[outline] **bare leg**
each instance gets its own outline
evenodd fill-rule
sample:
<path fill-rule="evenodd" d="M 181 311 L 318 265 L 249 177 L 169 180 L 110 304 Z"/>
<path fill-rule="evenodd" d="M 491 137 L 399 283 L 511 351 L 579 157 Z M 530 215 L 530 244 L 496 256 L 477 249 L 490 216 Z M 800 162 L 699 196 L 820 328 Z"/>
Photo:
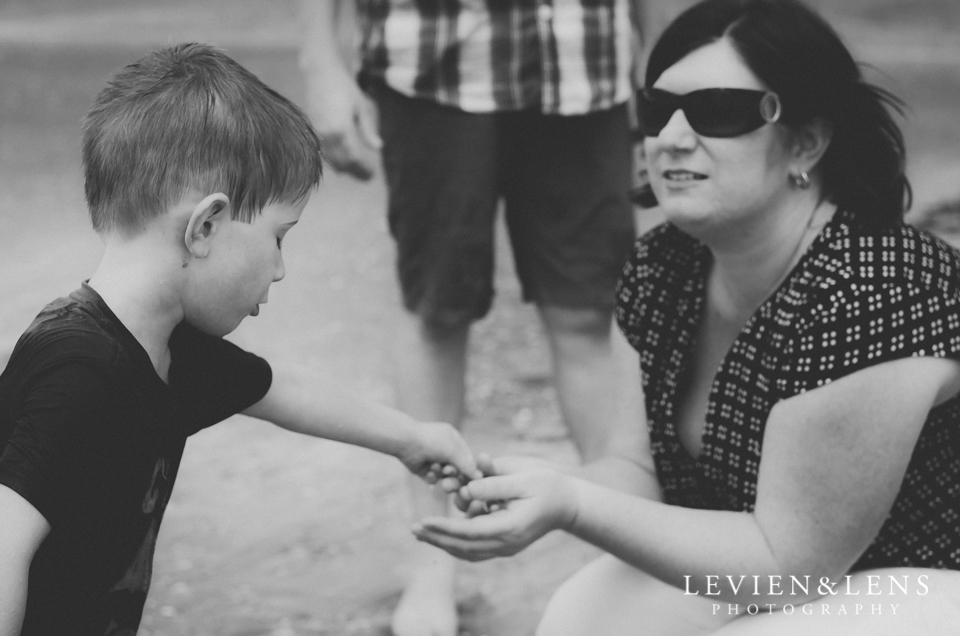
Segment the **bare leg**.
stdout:
<path fill-rule="evenodd" d="M 789 598 L 784 596 L 784 609 L 770 613 L 755 605 L 736 605 L 712 597 L 683 595 L 683 591 L 666 584 L 608 555 L 604 555 L 576 573 L 562 585 L 550 600 L 537 631 L 537 636 L 631 636 L 654 635 L 687 636 L 898 636 L 906 635 L 933 636 L 950 633 L 960 624 L 960 571 L 907 568 L 872 570 L 852 575 L 849 590 L 845 581 L 835 587 L 840 593 L 787 606 Z"/>
<path fill-rule="evenodd" d="M 560 587 L 550 600 L 536 632 L 536 636 L 706 636 L 736 617 L 713 611 L 711 601 L 699 596 L 685 596 L 682 591 L 656 579 L 610 555 L 604 555 L 578 571 Z"/>
<path fill-rule="evenodd" d="M 395 385 L 399 409 L 421 420 L 448 422 L 459 428 L 464 414 L 466 350 L 469 327 L 447 330 L 430 329 L 417 316 L 404 312 L 398 318 L 395 332 L 394 355 Z M 412 572 L 393 616 L 391 626 L 395 636 L 456 636 L 458 629 L 455 592 L 455 559 L 446 553 L 425 543 L 417 543 Z M 431 489 L 413 475 L 408 477 L 414 518 L 448 514 L 448 499 L 440 489 Z"/>
<path fill-rule="evenodd" d="M 610 331 L 611 327 L 611 312 L 606 310 L 583 308 L 563 308 L 555 306 L 540 306 L 540 313 L 550 344 L 559 403 L 567 426 L 584 462 L 588 462 L 600 456 L 604 449 L 606 426 L 617 416 L 616 373 L 611 351 Z"/>
<path fill-rule="evenodd" d="M 754 615 L 744 615 L 717 632 L 715 636 L 765 636 L 769 634 L 780 636 L 937 636 L 956 632 L 960 623 L 960 571 L 911 568 L 891 568 L 859 572 L 851 576 L 849 587 L 845 580 L 835 587 L 838 593 L 788 607 L 789 599 L 785 599 L 782 611 Z"/>

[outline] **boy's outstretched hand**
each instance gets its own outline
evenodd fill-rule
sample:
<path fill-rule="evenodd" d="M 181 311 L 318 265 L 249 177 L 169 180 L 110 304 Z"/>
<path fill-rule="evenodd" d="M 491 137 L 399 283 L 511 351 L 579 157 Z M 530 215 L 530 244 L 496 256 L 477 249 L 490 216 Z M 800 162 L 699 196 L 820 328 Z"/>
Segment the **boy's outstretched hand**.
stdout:
<path fill-rule="evenodd" d="M 448 492 L 454 492 L 472 479 L 482 478 L 483 474 L 478 468 L 476 459 L 466 442 L 457 430 L 449 424 L 438 422 L 422 422 L 417 424 L 413 438 L 403 451 L 397 454 L 398 459 L 412 472 L 431 484 L 439 484 Z"/>

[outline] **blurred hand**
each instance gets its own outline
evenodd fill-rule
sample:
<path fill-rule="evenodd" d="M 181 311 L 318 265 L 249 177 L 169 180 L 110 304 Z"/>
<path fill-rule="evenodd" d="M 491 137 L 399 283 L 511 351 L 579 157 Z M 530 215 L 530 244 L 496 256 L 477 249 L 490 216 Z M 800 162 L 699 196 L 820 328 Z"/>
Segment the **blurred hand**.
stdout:
<path fill-rule="evenodd" d="M 531 456 L 505 456 L 492 459 L 487 453 L 479 453 L 476 458 L 478 467 L 484 477 L 525 471 L 542 470 L 555 470 L 555 466 L 546 460 Z M 461 491 L 461 487 L 467 482 L 460 483 L 455 486 L 451 481 L 443 483 L 445 490 L 450 493 L 455 493 L 454 502 L 457 508 L 471 517 L 481 514 L 487 514 L 503 507 L 503 502 L 483 499 L 470 499 L 467 495 L 468 491 Z"/>
<path fill-rule="evenodd" d="M 496 460 L 497 468 L 501 474 L 473 481 L 462 487 L 459 496 L 466 501 L 498 502 L 499 507 L 488 513 L 466 518 L 432 517 L 425 519 L 414 527 L 414 533 L 418 539 L 438 547 L 459 558 L 474 561 L 516 554 L 550 531 L 570 527 L 576 517 L 577 503 L 573 479 L 555 471 L 541 468 L 532 470 L 519 469 L 515 472 L 511 472 L 514 467 Z"/>
<path fill-rule="evenodd" d="M 382 141 L 378 133 L 378 118 L 375 104 L 360 88 L 345 68 L 334 65 L 320 69 L 313 69 L 306 74 L 308 109 L 321 142 L 324 158 L 339 172 L 344 172 L 362 180 L 367 180 L 373 175 L 379 160 L 378 152 L 382 146 Z"/>
<path fill-rule="evenodd" d="M 437 422 L 416 422 L 414 429 L 414 434 L 406 448 L 397 455 L 398 459 L 412 472 L 431 484 L 439 483 L 449 492 L 453 492 L 469 480 L 482 477 L 472 452 L 466 442 L 457 430 L 449 424 Z"/>

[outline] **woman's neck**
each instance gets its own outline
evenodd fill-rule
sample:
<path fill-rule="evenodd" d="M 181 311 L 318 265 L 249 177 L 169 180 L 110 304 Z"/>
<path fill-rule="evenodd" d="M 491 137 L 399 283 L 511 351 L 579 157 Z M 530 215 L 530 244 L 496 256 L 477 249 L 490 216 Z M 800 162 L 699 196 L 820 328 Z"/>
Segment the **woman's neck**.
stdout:
<path fill-rule="evenodd" d="M 721 240 L 705 240 L 713 255 L 713 264 L 708 280 L 708 297 L 711 309 L 724 319 L 744 322 L 776 289 L 795 267 L 823 227 L 832 217 L 836 209 L 833 204 L 809 196 L 800 198 L 785 213 L 763 216 L 764 223 L 751 223 L 749 227 L 736 229 Z"/>

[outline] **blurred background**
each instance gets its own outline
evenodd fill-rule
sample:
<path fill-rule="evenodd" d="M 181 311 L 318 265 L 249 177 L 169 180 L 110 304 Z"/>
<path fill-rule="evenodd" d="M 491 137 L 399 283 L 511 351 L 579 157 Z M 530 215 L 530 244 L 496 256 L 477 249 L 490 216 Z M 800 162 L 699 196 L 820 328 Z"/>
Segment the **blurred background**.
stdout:
<path fill-rule="evenodd" d="M 153 582 L 140 635 L 183 634 L 274 635 L 309 634 L 386 634 L 412 541 L 398 462 L 336 443 L 302 439 L 241 416 L 191 438 L 159 540 Z M 1 0 L 0 5 L 0 313 L 0 367 L 21 333 L 44 304 L 75 289 L 95 269 L 101 246 L 86 217 L 79 157 L 79 125 L 84 111 L 111 73 L 157 46 L 196 40 L 218 45 L 279 91 L 301 104 L 304 90 L 296 61 L 300 36 L 296 2 L 289 0 L 83 0 Z M 392 402 L 387 351 L 391 318 L 399 305 L 394 285 L 393 248 L 386 232 L 382 181 L 361 184 L 328 172 L 296 230 L 284 241 L 288 277 L 274 289 L 260 316 L 244 324 L 230 339 L 271 359 L 295 359 L 321 369 L 381 401 Z M 909 105 L 904 127 L 915 203 L 909 218 L 960 246 L 960 3 L 955 0 L 815 0 L 859 58 L 869 64 L 868 77 L 902 97 Z M 534 312 L 521 304 L 506 241 L 500 240 L 496 308 L 474 331 L 469 375 L 467 437 L 479 450 L 522 452 L 573 462 L 573 451 L 560 426 L 550 382 L 549 362 Z M 464 634 L 512 636 L 529 635 L 551 590 L 594 553 L 593 549 L 551 534 L 518 558 L 464 566 L 459 589 Z M 657 222 L 657 210 L 638 212 L 642 228 Z"/>

